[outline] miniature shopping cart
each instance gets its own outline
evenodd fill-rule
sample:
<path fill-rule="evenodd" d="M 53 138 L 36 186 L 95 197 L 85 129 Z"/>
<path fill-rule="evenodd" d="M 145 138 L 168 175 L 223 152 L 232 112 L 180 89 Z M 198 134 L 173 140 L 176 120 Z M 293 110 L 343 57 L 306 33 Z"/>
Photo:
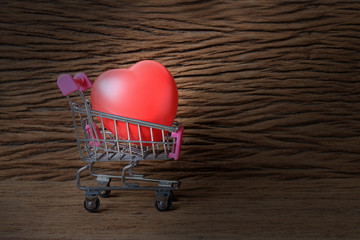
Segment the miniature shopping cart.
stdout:
<path fill-rule="evenodd" d="M 142 175 L 132 173 L 134 169 L 140 161 L 149 160 L 168 160 L 172 159 L 177 160 L 180 153 L 182 138 L 184 127 L 175 121 L 171 127 L 110 114 L 93 110 L 90 102 L 82 92 L 91 88 L 92 84 L 84 73 L 78 73 L 73 77 L 68 74 L 64 74 L 59 77 L 57 81 L 58 86 L 63 94 L 69 101 L 81 159 L 88 163 L 77 171 L 76 178 L 78 188 L 85 191 L 84 208 L 90 212 L 95 212 L 99 209 L 100 203 L 98 196 L 103 197 L 109 197 L 111 190 L 121 190 L 125 189 L 142 190 L 155 190 L 156 193 L 155 204 L 156 209 L 160 211 L 166 211 L 171 208 L 173 195 L 173 190 L 178 190 L 180 186 L 180 181 L 152 179 L 146 178 Z M 95 168 L 94 164 L 102 162 L 126 162 L 126 164 L 122 169 L 121 174 L 110 174 L 102 172 Z M 80 184 L 81 175 L 85 170 L 89 170 L 89 174 L 85 177 L 94 176 L 97 181 L 92 183 L 96 186 L 85 186 Z M 120 123 L 126 126 L 128 139 L 119 138 L 116 128 Z M 104 119 L 114 121 L 115 131 L 115 135 L 104 128 Z M 142 140 L 141 133 L 144 127 L 150 130 L 151 136 L 151 141 L 146 141 Z M 129 127 L 133 127 L 137 127 L 139 138 L 136 140 L 131 140 L 129 132 Z M 162 139 L 154 141 L 153 132 L 161 132 Z M 110 180 L 118 180 L 118 186 L 110 186 Z"/>

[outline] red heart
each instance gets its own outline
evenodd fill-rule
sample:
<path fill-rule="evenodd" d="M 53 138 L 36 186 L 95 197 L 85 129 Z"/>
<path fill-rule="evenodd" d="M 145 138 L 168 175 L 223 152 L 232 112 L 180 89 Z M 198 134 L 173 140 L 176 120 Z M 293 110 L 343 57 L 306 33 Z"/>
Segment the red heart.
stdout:
<path fill-rule="evenodd" d="M 92 106 L 94 110 L 121 116 L 164 125 L 171 126 L 175 118 L 178 104 L 178 93 L 176 84 L 170 72 L 162 65 L 156 61 L 147 60 L 136 63 L 128 69 L 116 69 L 107 71 L 100 75 L 95 81 L 92 88 L 91 96 Z M 128 139 L 127 128 L 125 123 L 117 122 L 117 130 L 119 139 Z M 130 140 L 139 140 L 138 128 L 137 125 L 129 124 Z M 151 141 L 151 136 L 150 129 L 146 127 L 141 127 L 141 141 Z M 114 134 L 115 134 L 114 120 L 104 118 L 104 127 Z M 162 131 L 153 129 L 153 141 L 162 141 Z"/>

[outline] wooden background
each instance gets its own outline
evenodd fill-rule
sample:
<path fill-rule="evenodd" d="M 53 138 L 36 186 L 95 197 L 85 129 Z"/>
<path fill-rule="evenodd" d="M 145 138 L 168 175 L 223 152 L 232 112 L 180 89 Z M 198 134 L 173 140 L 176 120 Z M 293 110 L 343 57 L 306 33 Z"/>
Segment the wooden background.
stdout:
<path fill-rule="evenodd" d="M 360 239 L 360 147 L 360 3 L 356 1 L 178 1 L 16 1 L 1 1 L 0 16 L 0 132 L 0 205 L 0 239 L 272 239 Z M 93 80 L 104 71 L 115 68 L 126 68 L 143 59 L 152 59 L 160 62 L 168 68 L 176 80 L 179 91 L 179 105 L 177 118 L 185 127 L 183 150 L 179 161 L 146 163 L 138 170 L 154 177 L 180 179 L 183 184 L 172 212 L 158 213 L 153 207 L 154 192 L 115 192 L 111 198 L 102 200 L 99 213 L 91 214 L 82 209 L 83 192 L 77 189 L 74 181 L 76 170 L 83 164 L 79 159 L 68 103 L 56 86 L 56 78 L 63 73 L 85 72 Z"/>

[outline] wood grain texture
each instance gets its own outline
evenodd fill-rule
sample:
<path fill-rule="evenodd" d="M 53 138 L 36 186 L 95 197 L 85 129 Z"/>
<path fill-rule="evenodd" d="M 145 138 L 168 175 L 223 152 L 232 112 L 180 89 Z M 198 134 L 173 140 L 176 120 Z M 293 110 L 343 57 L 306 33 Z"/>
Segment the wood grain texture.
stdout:
<path fill-rule="evenodd" d="M 104 71 L 115 68 L 126 68 L 143 59 L 152 59 L 160 62 L 168 68 L 176 80 L 179 91 L 179 105 L 177 118 L 185 127 L 182 153 L 179 162 L 147 163 L 141 167 L 141 171 L 157 177 L 168 177 L 182 180 L 184 188 L 180 193 L 189 201 L 212 202 L 209 209 L 199 203 L 191 209 L 179 199 L 177 211 L 190 221 L 183 230 L 172 234 L 151 225 L 135 238 L 140 239 L 147 233 L 160 233 L 167 237 L 197 231 L 207 215 L 218 219 L 220 223 L 202 234 L 184 234 L 190 238 L 233 238 L 247 231 L 245 222 L 237 231 L 226 231 L 226 223 L 236 224 L 244 219 L 243 211 L 258 220 L 246 222 L 254 232 L 245 234 L 244 239 L 273 238 L 274 224 L 264 224 L 261 231 L 250 224 L 263 224 L 285 204 L 287 210 L 301 216 L 297 222 L 287 221 L 284 210 L 278 220 L 280 237 L 303 239 L 360 238 L 359 223 L 355 216 L 345 217 L 356 205 L 353 201 L 359 194 L 360 147 L 360 3 L 356 1 L 133 1 L 3 1 L 0 10 L 0 178 L 3 191 L 11 191 L 11 197 L 4 193 L 0 201 L 11 209 L 2 213 L 1 223 L 8 222 L 20 226 L 16 230 L 5 224 L 1 229 L 4 238 L 83 238 L 89 230 L 97 239 L 96 224 L 87 222 L 77 235 L 62 235 L 47 225 L 37 235 L 24 225 L 31 220 L 30 213 L 21 216 L 21 203 L 14 203 L 16 197 L 21 197 L 21 189 L 36 189 L 25 194 L 33 201 L 40 201 L 43 205 L 24 205 L 39 208 L 33 224 L 37 224 L 45 214 L 51 214 L 50 194 L 45 191 L 52 186 L 71 199 L 53 200 L 70 209 L 69 215 L 76 209 L 81 208 L 72 217 L 74 222 L 82 207 L 75 204 L 71 194 L 76 190 L 73 180 L 77 169 L 84 164 L 79 159 L 68 103 L 57 88 L 56 79 L 62 73 L 84 72 L 93 80 Z M 321 215 L 320 219 L 330 218 L 342 221 L 334 232 L 335 222 L 322 221 L 323 231 L 318 232 L 306 223 L 307 216 L 313 220 Z M 128 203 L 130 211 L 123 217 L 135 226 L 144 226 L 139 222 L 132 222 L 130 210 L 137 207 L 147 216 L 152 214 L 142 202 L 139 206 Z M 122 211 L 115 208 L 108 219 L 100 214 L 86 218 L 116 221 L 122 220 Z M 267 208 L 267 203 L 254 200 L 263 197 L 258 191 L 268 194 L 276 206 Z M 313 203 L 324 211 L 314 215 L 307 206 Z M 127 237 L 140 231 L 140 227 L 123 232 Z M 118 229 L 110 229 L 105 238 L 117 238 L 111 232 L 119 233 Z M 138 193 L 127 197 L 128 202 L 140 200 Z M 65 229 L 66 216 L 62 215 L 59 229 Z M 292 184 L 305 187 L 301 190 L 291 188 Z M 345 212 L 337 211 L 336 205 L 345 207 Z M 284 193 L 289 191 L 293 195 L 290 201 Z M 230 201 L 230 206 L 222 201 L 223 196 Z M 306 193 L 310 196 L 305 202 L 301 200 Z M 235 215 L 230 217 L 224 213 L 233 211 Z M 254 196 L 251 204 L 246 196 Z M 267 215 L 260 221 L 264 209 Z M 328 193 L 318 181 L 326 185 Z M 332 192 L 342 197 L 333 198 Z M 295 223 L 302 229 L 292 228 Z M 238 201 L 239 207 L 231 208 Z M 109 213 L 112 207 L 104 207 Z M 49 198 L 40 198 L 43 193 Z"/>
<path fill-rule="evenodd" d="M 188 179 L 182 190 L 178 192 L 173 211 L 162 213 L 156 211 L 152 205 L 155 193 L 146 191 L 139 194 L 130 191 L 116 192 L 102 204 L 98 213 L 90 214 L 84 210 L 80 200 L 83 196 L 82 191 L 74 191 L 73 182 L 27 181 L 21 182 L 12 180 L 0 181 L 1 193 L 8 196 L 0 200 L 2 208 L 1 215 L 10 216 L 6 221 L 2 220 L 0 227 L 3 239 L 149 239 L 261 239 L 358 239 L 360 232 L 358 227 L 360 223 L 358 205 L 359 191 L 354 191 L 349 197 L 349 189 L 357 189 L 359 185 L 350 179 L 326 179 L 294 181 L 289 182 L 279 181 L 269 183 L 261 178 L 255 179 L 214 180 L 209 184 L 201 180 Z"/>

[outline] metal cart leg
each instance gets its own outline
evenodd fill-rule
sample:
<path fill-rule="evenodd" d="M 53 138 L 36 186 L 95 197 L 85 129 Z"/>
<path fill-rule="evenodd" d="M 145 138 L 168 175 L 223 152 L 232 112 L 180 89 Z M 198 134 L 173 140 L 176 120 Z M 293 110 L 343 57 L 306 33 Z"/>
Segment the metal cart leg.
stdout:
<path fill-rule="evenodd" d="M 84 171 L 91 168 L 94 163 L 92 162 L 90 162 L 90 163 L 83 167 L 78 170 L 76 175 L 76 179 L 78 188 L 85 191 L 84 208 L 88 211 L 94 213 L 92 212 L 97 212 L 100 206 L 100 202 L 98 198 L 98 196 L 99 192 L 96 190 L 90 189 L 84 186 L 81 186 L 80 181 L 80 174 Z"/>
<path fill-rule="evenodd" d="M 129 165 L 125 166 L 122 171 L 122 179 L 121 177 L 122 182 L 125 186 L 132 187 L 137 187 L 140 185 L 137 183 L 128 183 L 126 180 L 126 172 L 129 171 L 129 175 L 131 176 L 135 176 L 135 178 L 139 177 L 143 177 L 140 175 L 136 176 L 138 175 L 132 173 L 132 168 L 136 167 L 138 162 L 139 161 L 131 161 Z"/>
<path fill-rule="evenodd" d="M 109 176 L 108 176 L 101 175 L 97 176 L 97 186 L 100 187 L 110 187 L 110 183 L 111 179 Z M 107 190 L 104 189 L 100 190 L 99 191 L 99 196 L 103 198 L 106 198 L 110 196 L 111 190 Z"/>

